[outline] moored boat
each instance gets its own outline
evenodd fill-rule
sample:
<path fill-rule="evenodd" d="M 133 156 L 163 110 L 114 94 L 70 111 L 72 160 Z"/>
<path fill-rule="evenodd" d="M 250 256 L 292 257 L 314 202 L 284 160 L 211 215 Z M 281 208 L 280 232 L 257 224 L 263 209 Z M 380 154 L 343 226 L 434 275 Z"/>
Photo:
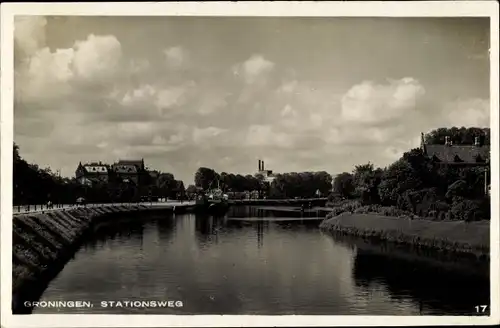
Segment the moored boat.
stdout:
<path fill-rule="evenodd" d="M 213 215 L 223 215 L 227 211 L 229 207 L 228 198 L 222 191 L 219 186 L 215 189 L 210 190 L 207 192 L 200 192 L 196 199 L 196 210 Z"/>

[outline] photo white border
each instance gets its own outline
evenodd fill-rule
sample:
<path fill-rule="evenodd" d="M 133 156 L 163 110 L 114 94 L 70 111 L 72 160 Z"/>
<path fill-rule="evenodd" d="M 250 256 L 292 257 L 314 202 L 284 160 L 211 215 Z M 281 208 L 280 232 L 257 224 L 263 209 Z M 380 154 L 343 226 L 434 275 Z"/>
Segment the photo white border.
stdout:
<path fill-rule="evenodd" d="M 1 310 L 1 326 L 6 327 L 153 327 L 167 326 L 178 327 L 188 326 L 211 327 L 244 326 L 348 326 L 447 325 L 490 325 L 499 323 L 499 183 L 499 55 L 499 5 L 497 1 L 444 1 L 422 2 L 418 1 L 384 2 L 326 2 L 245 2 L 137 3 L 2 3 L 1 8 L 1 126 L 1 214 Z M 458 16 L 475 17 L 490 17 L 491 45 L 490 55 L 491 147 L 491 198 L 492 202 L 491 237 L 491 300 L 489 317 L 445 316 L 318 316 L 294 315 L 272 316 L 228 315 L 71 315 L 64 314 L 46 315 L 37 314 L 27 315 L 12 315 L 11 306 L 12 272 L 12 172 L 13 116 L 13 47 L 13 15 L 145 16 L 257 16 L 346 17 L 454 17 Z"/>

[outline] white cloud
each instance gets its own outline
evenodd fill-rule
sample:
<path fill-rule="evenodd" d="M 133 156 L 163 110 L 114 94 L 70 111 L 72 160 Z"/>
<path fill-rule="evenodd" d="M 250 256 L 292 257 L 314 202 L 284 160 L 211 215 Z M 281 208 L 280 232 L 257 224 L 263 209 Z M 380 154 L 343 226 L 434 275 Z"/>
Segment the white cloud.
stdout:
<path fill-rule="evenodd" d="M 311 113 L 309 117 L 309 120 L 313 128 L 320 128 L 323 124 L 323 117 L 318 113 Z"/>
<path fill-rule="evenodd" d="M 297 90 L 298 84 L 299 84 L 297 80 L 289 80 L 291 81 L 286 81 L 279 87 L 278 91 L 284 93 L 292 93 Z"/>
<path fill-rule="evenodd" d="M 354 86 L 342 97 L 342 115 L 343 119 L 357 123 L 378 123 L 401 117 L 407 114 L 416 108 L 417 101 L 425 92 L 424 87 L 416 80 L 412 78 L 404 78 L 399 80 L 390 80 L 385 84 L 376 84 L 370 81 L 366 81 L 360 84 Z"/>
<path fill-rule="evenodd" d="M 130 62 L 129 69 L 131 73 L 136 74 L 144 73 L 146 71 L 151 68 L 150 62 L 148 60 L 144 59 L 132 59 Z"/>
<path fill-rule="evenodd" d="M 14 36 L 15 42 L 19 48 L 25 55 L 29 56 L 33 55 L 36 51 L 44 46 L 46 41 L 45 28 L 47 21 L 45 17 L 41 16 L 16 16 L 14 22 L 15 27 L 14 30 Z"/>
<path fill-rule="evenodd" d="M 70 91 L 81 92 L 83 86 L 79 85 L 76 90 L 72 90 L 75 84 L 84 82 L 88 85 L 97 84 L 101 85 L 119 73 L 118 69 L 122 54 L 120 42 L 113 36 L 97 36 L 90 34 L 86 40 L 75 42 L 72 48 L 50 50 L 47 46 L 36 50 L 31 47 L 35 45 L 30 43 L 30 52 L 25 61 L 16 68 L 16 90 L 17 96 L 28 100 L 40 98 L 51 98 L 66 97 Z M 26 42 L 23 35 L 16 38 L 24 48 Z"/>
<path fill-rule="evenodd" d="M 37 51 L 31 56 L 29 61 L 21 70 L 16 78 L 19 83 L 16 83 L 16 88 L 19 96 L 29 99 L 36 98 L 48 98 L 67 94 L 71 87 L 68 83 L 74 78 L 74 72 L 71 67 L 74 55 L 73 49 L 58 49 L 52 53 L 47 47 Z"/>
<path fill-rule="evenodd" d="M 475 99 L 462 99 L 448 103 L 443 109 L 443 117 L 450 125 L 472 127 L 470 126 L 479 127 L 490 127 L 490 103 L 489 99 L 473 98 Z"/>
<path fill-rule="evenodd" d="M 223 92 L 211 91 L 207 93 L 201 99 L 198 111 L 198 113 L 204 116 L 213 114 L 220 109 L 225 108 L 228 104 L 226 98 L 229 95 Z"/>
<path fill-rule="evenodd" d="M 446 103 L 453 95 L 453 82 L 473 94 L 481 93 L 481 84 L 466 84 L 478 81 L 478 76 L 451 82 L 446 74 L 436 80 L 424 69 L 419 76 L 433 92 L 424 93 L 424 87 L 413 77 L 379 83 L 363 82 L 363 71 L 370 76 L 382 76 L 386 68 L 348 71 L 328 66 L 330 56 L 319 56 L 317 66 L 307 63 L 305 52 L 289 57 L 290 49 L 272 48 L 273 59 L 264 52 L 251 56 L 242 48 L 229 49 L 230 44 L 214 47 L 213 40 L 184 38 L 186 47 L 168 43 L 172 38 L 144 24 L 140 33 L 152 37 L 138 39 L 136 29 L 125 24 L 115 33 L 112 29 L 115 25 L 106 28 L 107 35 L 99 35 L 102 27 L 84 18 L 75 19 L 79 23 L 74 25 L 71 18 L 65 18 L 63 26 L 79 26 L 77 41 L 74 28 L 60 29 L 61 23 L 52 18 L 32 17 L 22 20 L 16 19 L 16 99 L 15 108 L 16 140 L 28 160 L 62 169 L 72 175 L 79 160 L 100 160 L 112 162 L 118 158 L 144 156 L 149 166 L 191 178 L 198 164 L 238 172 L 255 169 L 247 162 L 250 157 L 265 157 L 266 163 L 278 171 L 313 169 L 343 170 L 368 160 L 386 165 L 416 144 L 421 133 L 443 126 L 464 125 L 488 126 L 489 120 L 489 101 L 482 99 L 467 99 L 467 92 L 462 92 L 463 100 Z M 249 48 L 267 50 L 258 44 L 248 44 Z M 353 78 L 360 84 L 342 85 Z M 399 74 L 409 74 L 401 64 Z M 243 59 L 240 63 L 233 62 L 234 57 Z M 419 105 L 421 97 L 426 106 Z"/>
<path fill-rule="evenodd" d="M 276 131 L 272 126 L 268 125 L 251 125 L 248 129 L 246 137 L 246 145 L 251 146 L 268 146 L 285 148 L 289 148 L 293 147 L 293 143 L 292 136 L 285 133 L 280 132 Z"/>
<path fill-rule="evenodd" d="M 247 84 L 265 83 L 267 75 L 274 69 L 275 65 L 274 63 L 266 59 L 261 55 L 254 54 L 249 59 L 242 63 L 238 64 L 233 67 L 233 73 L 238 76 L 242 78 Z"/>
<path fill-rule="evenodd" d="M 184 105 L 192 99 L 196 93 L 196 84 L 193 81 L 179 85 L 174 85 L 166 86 L 159 84 L 143 84 L 134 89 L 123 92 L 124 87 L 113 89 L 106 98 L 110 100 L 115 101 L 121 106 L 120 110 L 122 114 L 133 113 L 135 118 L 139 119 L 136 114 L 142 114 L 143 118 L 154 119 L 164 119 L 169 118 L 174 114 L 181 112 Z"/>
<path fill-rule="evenodd" d="M 164 53 L 167 65 L 169 68 L 178 69 L 186 66 L 188 62 L 188 54 L 186 50 L 180 46 L 175 46 L 164 50 Z"/>
<path fill-rule="evenodd" d="M 175 108 L 184 104 L 187 100 L 189 96 L 189 92 L 193 91 L 195 84 L 193 83 L 187 83 L 187 84 L 165 88 L 159 91 L 158 92 L 155 104 L 160 111 L 162 115 L 166 115 L 171 110 Z"/>
<path fill-rule="evenodd" d="M 227 131 L 226 130 L 221 128 L 211 126 L 211 127 L 204 128 L 200 128 L 196 127 L 193 130 L 193 135 L 192 133 L 193 141 L 197 144 L 204 144 L 210 142 L 209 138 L 210 139 L 219 136 L 223 133 Z"/>
<path fill-rule="evenodd" d="M 282 110 L 281 112 L 281 116 L 284 117 L 291 117 L 296 116 L 296 112 L 293 109 L 288 103 Z"/>
<path fill-rule="evenodd" d="M 92 80 L 91 81 L 108 78 L 114 76 L 117 72 L 122 55 L 121 43 L 112 35 L 97 36 L 92 34 L 90 34 L 85 41 L 76 41 L 73 47 L 74 51 L 73 66 L 75 71 L 78 76 L 86 80 Z"/>
<path fill-rule="evenodd" d="M 127 92 L 123 97 L 124 98 L 119 99 L 120 104 L 127 106 L 135 106 L 139 105 L 143 103 L 149 103 L 154 101 L 154 98 L 157 94 L 157 90 L 152 86 L 148 84 L 145 84 L 136 89 Z M 112 94 L 111 97 L 118 97 L 118 94 Z"/>

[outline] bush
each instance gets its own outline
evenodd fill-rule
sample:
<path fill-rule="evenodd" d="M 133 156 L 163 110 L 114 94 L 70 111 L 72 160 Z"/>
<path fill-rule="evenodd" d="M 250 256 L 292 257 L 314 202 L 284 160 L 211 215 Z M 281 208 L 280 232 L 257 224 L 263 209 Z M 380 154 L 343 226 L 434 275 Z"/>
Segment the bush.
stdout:
<path fill-rule="evenodd" d="M 472 221 L 485 220 L 490 218 L 486 210 L 484 201 L 471 200 L 467 199 L 462 199 L 455 197 L 451 210 L 451 215 L 454 220 L 463 220 L 468 222 Z"/>
<path fill-rule="evenodd" d="M 360 201 L 356 200 L 343 200 L 337 202 L 333 204 L 332 212 L 332 216 L 336 216 L 342 213 L 347 212 L 355 212 L 356 210 L 357 209 L 361 207 L 361 205 Z"/>
<path fill-rule="evenodd" d="M 469 187 L 465 180 L 458 180 L 453 183 L 449 186 L 446 194 L 446 198 L 451 199 L 455 197 L 467 197 L 470 193 Z"/>

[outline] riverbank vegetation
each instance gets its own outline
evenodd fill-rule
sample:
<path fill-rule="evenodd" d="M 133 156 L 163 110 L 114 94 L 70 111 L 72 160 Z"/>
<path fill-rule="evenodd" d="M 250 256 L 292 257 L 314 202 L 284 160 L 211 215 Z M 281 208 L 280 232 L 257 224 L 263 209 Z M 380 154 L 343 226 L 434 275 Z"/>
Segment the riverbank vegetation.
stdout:
<path fill-rule="evenodd" d="M 344 212 L 360 213 L 377 213 L 388 216 L 420 218 L 427 218 L 437 220 L 453 220 L 476 221 L 490 219 L 490 198 L 485 189 L 490 183 L 489 166 L 459 165 L 444 165 L 426 156 L 420 147 L 407 152 L 397 161 L 385 168 L 376 168 L 370 163 L 356 166 L 352 173 L 346 172 L 337 175 L 333 184 L 333 192 L 329 197 L 329 205 L 334 208 L 330 216 L 334 216 Z M 456 128 L 446 129 L 442 128 L 430 132 L 425 136 L 426 144 L 443 144 L 445 136 L 450 136 L 452 141 L 456 145 L 473 143 L 475 137 L 481 137 L 483 144 L 489 144 L 489 129 L 465 128 Z"/>
<path fill-rule="evenodd" d="M 219 187 L 232 198 L 238 199 L 247 198 L 268 198 L 277 199 L 325 197 L 330 193 L 332 184 L 332 176 L 328 173 L 324 171 L 314 172 L 301 172 L 281 173 L 273 174 L 271 180 L 260 173 L 253 175 L 245 175 L 223 172 L 219 173 L 210 168 L 202 167 L 197 170 L 194 178 L 195 184 L 187 187 L 188 194 L 198 188 L 205 190 L 219 186 Z"/>
<path fill-rule="evenodd" d="M 415 220 L 371 214 L 357 214 L 343 213 L 325 220 L 321 223 L 320 228 L 335 233 L 355 236 L 380 241 L 386 241 L 398 244 L 408 245 L 440 251 L 447 251 L 458 253 L 469 254 L 481 259 L 489 257 L 489 221 L 476 222 L 454 221 Z"/>

